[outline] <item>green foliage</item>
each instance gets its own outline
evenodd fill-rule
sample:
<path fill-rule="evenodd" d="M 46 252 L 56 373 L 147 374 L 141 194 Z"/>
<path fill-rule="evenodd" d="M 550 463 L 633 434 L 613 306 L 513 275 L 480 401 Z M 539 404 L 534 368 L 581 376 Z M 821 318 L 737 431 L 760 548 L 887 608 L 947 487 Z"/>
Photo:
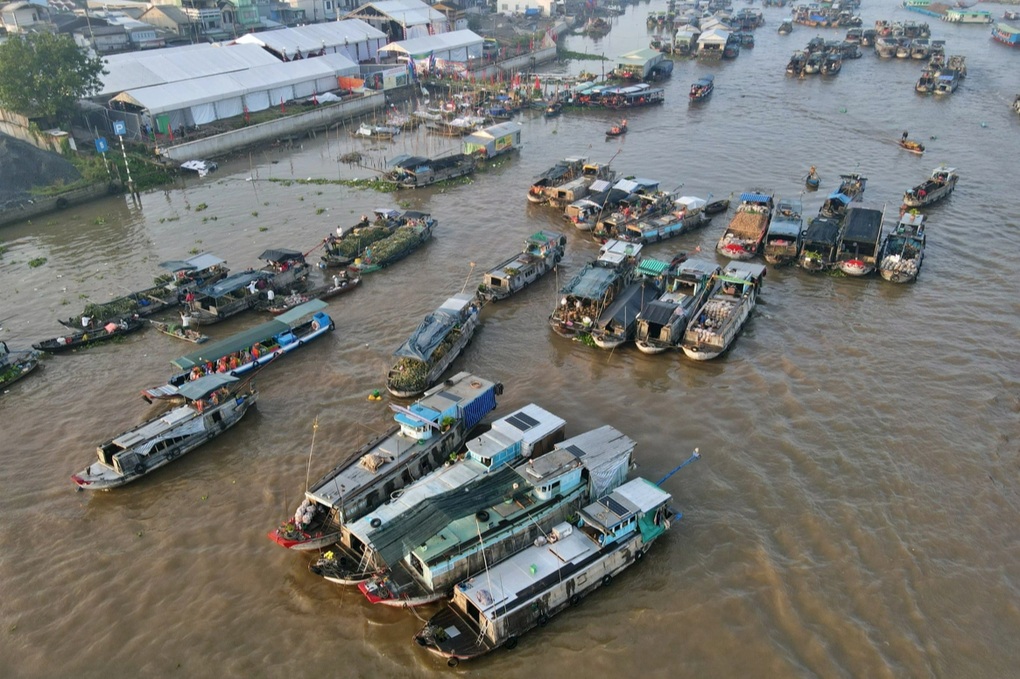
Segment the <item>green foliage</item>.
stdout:
<path fill-rule="evenodd" d="M 33 33 L 22 36 L 13 36 L 0 46 L 0 106 L 29 117 L 60 121 L 68 121 L 73 113 L 77 101 L 87 97 L 100 89 L 104 62 L 98 57 L 91 57 L 77 46 L 69 36 L 46 33 Z"/>
<path fill-rule="evenodd" d="M 33 259 L 28 262 L 28 265 L 32 268 L 36 268 L 43 265 L 47 262 L 47 258 L 43 257 L 39 257 Z"/>

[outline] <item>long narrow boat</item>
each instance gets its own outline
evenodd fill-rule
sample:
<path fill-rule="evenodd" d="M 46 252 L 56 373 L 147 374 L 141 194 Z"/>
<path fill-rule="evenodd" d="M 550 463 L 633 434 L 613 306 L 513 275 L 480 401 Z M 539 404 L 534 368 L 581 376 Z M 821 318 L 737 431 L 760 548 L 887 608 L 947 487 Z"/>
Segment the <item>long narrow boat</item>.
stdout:
<path fill-rule="evenodd" d="M 565 421 L 535 404 L 529 404 L 493 422 L 491 429 L 466 443 L 466 453 L 416 481 L 368 515 L 341 527 L 341 538 L 311 567 L 312 571 L 330 581 L 343 585 L 354 585 L 365 581 L 384 569 L 399 569 L 402 561 L 415 547 L 437 534 L 454 535 L 454 530 L 446 530 L 448 524 L 473 516 L 515 494 L 514 485 L 522 488 L 521 467 L 547 453 L 564 438 Z M 473 535 L 478 521 L 466 520 Z"/>
<path fill-rule="evenodd" d="M 774 193 L 758 190 L 740 194 L 740 202 L 731 221 L 717 245 L 716 249 L 719 254 L 734 260 L 747 260 L 760 253 L 774 207 Z"/>
<path fill-rule="evenodd" d="M 651 244 L 682 235 L 707 225 L 712 218 L 703 211 L 707 202 L 703 199 L 692 196 L 681 196 L 674 201 L 674 210 L 657 215 L 644 216 L 627 225 L 619 236 L 620 240 L 645 244 Z"/>
<path fill-rule="evenodd" d="M 687 327 L 712 291 L 716 281 L 713 277 L 722 270 L 715 262 L 699 259 L 688 259 L 671 267 L 666 280 L 666 289 L 660 297 L 643 309 L 638 319 L 635 339 L 637 348 L 643 353 L 655 354 L 679 347 Z"/>
<path fill-rule="evenodd" d="M 925 214 L 913 211 L 904 213 L 894 231 L 886 236 L 882 246 L 878 270 L 883 279 L 897 283 L 904 283 L 916 280 L 923 260 L 926 243 L 925 228 Z"/>
<path fill-rule="evenodd" d="M 159 321 L 150 319 L 149 324 L 160 333 L 182 340 L 198 344 L 208 341 L 209 337 L 194 329 L 183 325 L 183 323 L 175 323 L 167 321 Z"/>
<path fill-rule="evenodd" d="M 108 341 L 123 336 L 141 329 L 144 324 L 141 319 L 133 317 L 107 321 L 104 325 L 92 326 L 64 335 L 42 341 L 32 345 L 34 349 L 51 353 L 65 352 L 80 348 L 84 348 L 100 342 Z"/>
<path fill-rule="evenodd" d="M 408 221 L 397 228 L 388 236 L 374 243 L 362 251 L 361 256 L 354 261 L 349 270 L 358 274 L 365 274 L 374 272 L 386 267 L 408 256 L 431 238 L 433 230 L 438 222 L 427 215 Z"/>
<path fill-rule="evenodd" d="M 403 532 L 401 551 L 387 549 L 387 568 L 357 586 L 371 603 L 400 607 L 414 607 L 449 598 L 457 582 L 483 573 L 486 567 L 528 548 L 539 535 L 547 535 L 556 524 L 566 520 L 592 499 L 611 491 L 624 482 L 633 459 L 634 441 L 611 426 L 605 425 L 561 442 L 550 452 L 505 471 L 512 484 L 501 498 L 492 492 L 476 513 L 448 521 L 442 515 L 430 517 L 432 521 L 387 532 L 385 521 L 380 528 L 379 538 L 390 540 Z"/>
<path fill-rule="evenodd" d="M 180 389 L 189 382 L 211 373 L 227 373 L 235 377 L 243 375 L 299 348 L 334 329 L 334 322 L 324 310 L 329 305 L 319 300 L 311 300 L 271 320 L 222 340 L 205 344 L 203 348 L 176 359 L 172 363 L 180 372 L 175 374 L 163 385 L 142 390 L 142 396 L 146 401 L 170 399 L 177 400 L 181 399 Z"/>
<path fill-rule="evenodd" d="M 455 665 L 461 660 L 477 657 L 502 647 L 513 649 L 521 635 L 533 628 L 545 626 L 553 616 L 575 605 L 601 587 L 608 587 L 617 575 L 642 559 L 656 539 L 668 530 L 673 513 L 668 506 L 671 496 L 651 482 L 638 477 L 580 510 L 576 524 L 562 523 L 554 527 L 547 539 L 537 540 L 534 545 L 456 586 L 451 603 L 434 615 L 413 638 L 419 645 Z"/>
<path fill-rule="evenodd" d="M 681 347 L 688 358 L 700 361 L 716 358 L 728 349 L 739 333 L 754 308 L 766 270 L 764 265 L 739 262 L 733 262 L 715 277 L 718 284 L 685 332 Z"/>
<path fill-rule="evenodd" d="M 268 534 L 271 540 L 286 548 L 302 551 L 319 549 L 339 541 L 343 524 L 355 521 L 373 511 L 393 496 L 394 491 L 403 488 L 447 462 L 451 454 L 458 452 L 473 428 L 496 407 L 496 397 L 503 393 L 503 386 L 466 372 L 461 372 L 429 391 L 419 400 L 407 407 L 391 404 L 397 425 L 370 441 L 320 478 L 304 492 L 305 498 L 293 517 Z"/>
<path fill-rule="evenodd" d="M 829 195 L 820 209 L 819 214 L 825 217 L 841 218 L 845 214 L 848 204 L 861 201 L 867 182 L 867 178 L 857 173 L 841 174 L 841 181 L 839 187 Z"/>
<path fill-rule="evenodd" d="M 549 318 L 550 325 L 557 334 L 570 338 L 589 332 L 594 322 L 633 277 L 633 272 L 640 258 L 642 245 L 611 240 L 603 245 L 596 260 L 585 265 L 560 291 L 561 299 Z"/>
<path fill-rule="evenodd" d="M 432 386 L 466 347 L 478 326 L 478 304 L 473 295 L 462 293 L 449 298 L 435 312 L 428 314 L 406 341 L 394 353 L 398 360 L 389 371 L 387 378 L 387 389 L 391 394 L 403 398 L 416 396 Z"/>
<path fill-rule="evenodd" d="M 351 291 L 361 283 L 361 277 L 350 277 L 345 270 L 334 275 L 329 282 L 314 287 L 302 292 L 297 292 L 281 297 L 277 296 L 270 300 L 266 300 L 258 305 L 259 309 L 274 315 L 279 315 L 310 301 L 315 300 L 325 301 Z"/>
<path fill-rule="evenodd" d="M 884 208 L 854 205 L 848 210 L 844 220 L 843 229 L 836 257 L 836 267 L 848 275 L 855 276 L 864 276 L 876 270 L 880 254 L 884 216 Z"/>
<path fill-rule="evenodd" d="M 106 490 L 127 484 L 165 465 L 224 432 L 238 422 L 257 399 L 257 393 L 252 385 L 247 392 L 232 388 L 237 379 L 228 375 L 212 374 L 184 385 L 179 392 L 185 403 L 105 442 L 98 447 L 98 461 L 71 477 L 80 490 Z"/>
<path fill-rule="evenodd" d="M 522 252 L 492 268 L 485 274 L 476 294 L 483 301 L 487 302 L 505 299 L 531 284 L 548 272 L 562 259 L 566 244 L 566 238 L 560 233 L 549 231 L 539 231 L 529 237 L 526 241 Z"/>
<path fill-rule="evenodd" d="M 527 196 L 528 201 L 537 204 L 547 203 L 556 188 L 579 177 L 584 166 L 588 161 L 588 157 L 579 156 L 575 157 L 569 157 L 557 163 L 537 177 L 529 189 Z"/>
<path fill-rule="evenodd" d="M 324 253 L 321 257 L 320 268 L 350 267 L 370 247 L 377 242 L 392 236 L 399 227 L 430 223 L 434 227 L 436 222 L 428 213 L 413 211 L 400 212 L 396 210 L 383 208 L 372 211 L 376 217 L 372 220 L 363 215 L 359 223 L 345 230 L 341 227 L 337 227 L 337 234 L 327 236 L 323 241 Z"/>
<path fill-rule="evenodd" d="M 5 389 L 34 371 L 39 366 L 39 353 L 35 351 L 23 351 L 11 352 L 6 342 L 0 341 L 0 391 Z"/>
<path fill-rule="evenodd" d="M 395 183 L 398 188 L 418 188 L 428 186 L 438 182 L 457 178 L 470 174 L 475 170 L 475 159 L 472 155 L 460 154 L 431 158 L 414 156 L 404 156 L 391 161 L 391 165 L 394 169 L 387 173 L 386 179 Z M 464 129 L 463 134 L 473 130 Z"/>
<path fill-rule="evenodd" d="M 228 271 L 223 260 L 209 253 L 201 253 L 186 260 L 161 262 L 158 266 L 168 272 L 155 278 L 153 286 L 106 302 L 88 304 L 79 317 L 60 321 L 64 326 L 76 329 L 81 328 L 83 318 L 96 323 L 132 316 L 147 317 L 174 307 L 182 302 L 187 292 L 201 286 L 210 284 L 225 277 Z"/>

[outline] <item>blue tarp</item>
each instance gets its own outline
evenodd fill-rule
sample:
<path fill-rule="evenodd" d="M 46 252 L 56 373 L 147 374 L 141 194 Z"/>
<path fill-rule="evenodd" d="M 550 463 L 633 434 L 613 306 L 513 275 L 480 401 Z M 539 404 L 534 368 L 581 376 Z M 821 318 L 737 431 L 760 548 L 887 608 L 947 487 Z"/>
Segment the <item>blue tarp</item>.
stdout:
<path fill-rule="evenodd" d="M 771 201 L 772 197 L 766 194 L 762 194 L 754 192 L 749 192 L 740 194 L 740 202 L 761 203 L 767 203 Z"/>
<path fill-rule="evenodd" d="M 837 201 L 843 204 L 844 206 L 849 204 L 852 200 L 851 198 L 837 191 L 835 191 L 829 196 L 828 201 Z"/>
<path fill-rule="evenodd" d="M 487 388 L 488 389 L 463 407 L 463 412 L 466 431 L 470 431 L 476 425 L 490 412 L 496 408 L 495 386 Z"/>

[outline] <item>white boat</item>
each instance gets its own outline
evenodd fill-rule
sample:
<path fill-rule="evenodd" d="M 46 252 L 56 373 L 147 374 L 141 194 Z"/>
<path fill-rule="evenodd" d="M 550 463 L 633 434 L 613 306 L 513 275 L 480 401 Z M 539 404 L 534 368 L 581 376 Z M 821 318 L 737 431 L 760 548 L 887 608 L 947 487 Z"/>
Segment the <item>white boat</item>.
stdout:
<path fill-rule="evenodd" d="M 926 242 L 925 229 L 925 215 L 918 212 L 905 212 L 901 218 L 895 230 L 887 235 L 883 244 L 878 269 L 882 278 L 890 282 L 903 283 L 916 280 L 922 264 Z"/>
<path fill-rule="evenodd" d="M 384 125 L 372 125 L 368 123 L 362 123 L 355 132 L 355 136 L 377 139 L 391 139 L 401 132 L 400 127 Z"/>
<path fill-rule="evenodd" d="M 218 164 L 213 161 L 210 161 L 197 159 L 182 162 L 180 168 L 187 171 L 196 173 L 200 177 L 205 177 L 210 173 L 218 169 Z"/>
<path fill-rule="evenodd" d="M 396 425 L 363 446 L 352 455 L 344 454 L 344 460 L 306 489 L 304 499 L 292 518 L 267 535 L 270 539 L 283 547 L 300 551 L 315 550 L 333 544 L 340 538 L 341 526 L 360 519 L 392 497 L 393 493 L 441 466 L 459 451 L 471 430 L 496 406 L 496 397 L 503 392 L 503 386 L 466 372 L 461 372 L 429 391 L 419 400 L 407 407 L 391 404 Z"/>
<path fill-rule="evenodd" d="M 681 347 L 688 358 L 700 361 L 714 359 L 724 352 L 736 338 L 754 308 L 766 270 L 764 265 L 754 263 L 732 262 L 721 273 L 715 276 L 717 285 L 685 332 Z"/>
<path fill-rule="evenodd" d="M 638 477 L 580 510 L 576 524 L 560 523 L 545 537 L 536 538 L 534 545 L 456 586 L 450 604 L 434 615 L 415 636 L 415 641 L 426 650 L 446 659 L 452 667 L 461 660 L 479 656 L 502 647 L 509 649 L 516 647 L 519 636 L 535 627 L 544 627 L 554 615 L 578 604 L 597 589 L 611 585 L 615 576 L 643 558 L 653 542 L 667 530 L 674 515 L 668 506 L 671 496 L 650 481 Z"/>
<path fill-rule="evenodd" d="M 479 304 L 473 295 L 462 293 L 447 299 L 435 312 L 428 314 L 411 335 L 394 353 L 398 360 L 389 371 L 386 385 L 389 392 L 395 396 L 405 398 L 416 396 L 432 386 L 467 346 L 479 324 L 478 318 Z"/>
<path fill-rule="evenodd" d="M 687 326 L 704 303 L 716 283 L 714 276 L 721 271 L 719 265 L 711 261 L 699 259 L 688 259 L 674 268 L 666 280 L 666 290 L 659 298 L 643 309 L 638 319 L 635 339 L 637 348 L 644 354 L 655 354 L 679 347 Z"/>
<path fill-rule="evenodd" d="M 97 448 L 98 461 L 71 477 L 80 490 L 105 490 L 124 485 L 156 470 L 224 432 L 238 422 L 257 399 L 257 393 L 252 386 L 245 394 L 231 389 L 237 378 L 228 375 L 212 374 L 186 384 L 177 391 L 185 403 L 105 442 Z"/>
<path fill-rule="evenodd" d="M 904 193 L 903 205 L 909 208 L 917 208 L 926 206 L 948 197 L 954 190 L 959 178 L 955 168 L 941 165 L 932 171 L 928 179 Z"/>

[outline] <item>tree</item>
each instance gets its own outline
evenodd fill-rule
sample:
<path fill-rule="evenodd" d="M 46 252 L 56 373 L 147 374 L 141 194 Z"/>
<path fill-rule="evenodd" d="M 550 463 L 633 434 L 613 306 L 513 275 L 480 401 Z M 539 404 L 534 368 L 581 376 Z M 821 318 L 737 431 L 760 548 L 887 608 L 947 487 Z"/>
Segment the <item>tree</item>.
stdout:
<path fill-rule="evenodd" d="M 96 92 L 101 88 L 104 63 L 101 58 L 90 56 L 77 46 L 69 36 L 44 33 L 11 37 L 0 46 L 0 106 L 30 118 L 42 118 L 49 122 L 69 121 L 75 109 L 76 102 Z"/>

